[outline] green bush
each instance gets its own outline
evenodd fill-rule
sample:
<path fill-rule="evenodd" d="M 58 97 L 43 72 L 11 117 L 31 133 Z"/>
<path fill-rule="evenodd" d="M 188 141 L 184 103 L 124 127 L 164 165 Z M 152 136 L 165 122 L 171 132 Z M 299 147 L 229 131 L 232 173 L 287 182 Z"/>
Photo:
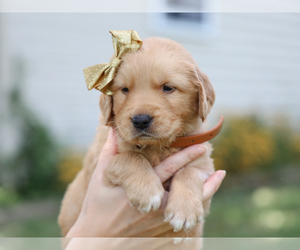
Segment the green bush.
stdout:
<path fill-rule="evenodd" d="M 242 173 L 258 170 L 265 170 L 272 169 L 288 165 L 300 165 L 300 137 L 288 124 L 279 122 L 279 120 L 270 124 L 264 123 L 255 116 L 247 116 L 243 117 L 233 117 L 225 118 L 225 122 L 224 127 L 219 136 L 213 140 L 214 149 L 213 156 L 215 163 L 217 169 L 224 169 L 231 172 Z"/>
<path fill-rule="evenodd" d="M 3 188 L 4 187 L 0 187 L 0 206 L 10 205 L 14 203 L 18 200 L 18 195 L 15 191 Z"/>
<path fill-rule="evenodd" d="M 18 61 L 16 65 L 16 72 L 12 90 L 10 94 L 10 101 L 9 105 L 10 109 L 11 122 L 18 124 L 19 131 L 15 131 L 20 134 L 20 140 L 17 151 L 10 159 L 6 161 L 6 171 L 10 171 L 14 184 L 10 183 L 3 183 L 3 186 L 9 186 L 15 189 L 22 196 L 41 196 L 47 193 L 51 193 L 56 191 L 56 185 L 57 167 L 60 157 L 58 153 L 58 145 L 54 137 L 51 133 L 49 129 L 26 104 L 23 99 L 21 94 L 23 78 L 23 63 Z"/>

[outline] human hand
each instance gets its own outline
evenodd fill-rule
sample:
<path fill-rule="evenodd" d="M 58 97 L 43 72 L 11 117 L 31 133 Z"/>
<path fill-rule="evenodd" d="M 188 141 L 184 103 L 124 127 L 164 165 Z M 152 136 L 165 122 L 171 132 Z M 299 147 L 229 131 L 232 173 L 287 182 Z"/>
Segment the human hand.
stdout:
<path fill-rule="evenodd" d="M 107 140 L 101 152 L 98 163 L 95 169 L 88 188 L 81 212 L 74 226 L 71 228 L 66 237 L 121 237 L 156 236 L 174 229 L 169 224 L 164 222 L 164 209 L 166 206 L 169 192 L 165 192 L 162 202 L 161 207 L 156 211 L 145 214 L 140 213 L 137 209 L 130 207 L 124 188 L 120 186 L 114 187 L 108 187 L 103 182 L 103 172 L 109 164 L 110 160 L 117 152 L 117 147 L 116 138 L 111 128 Z M 167 180 L 182 167 L 195 159 L 205 153 L 206 149 L 203 145 L 194 145 L 184 149 L 169 157 L 154 168 L 162 183 Z M 225 175 L 225 171 L 217 171 L 204 183 L 203 199 L 203 203 L 209 201 L 213 195 L 218 189 Z"/>

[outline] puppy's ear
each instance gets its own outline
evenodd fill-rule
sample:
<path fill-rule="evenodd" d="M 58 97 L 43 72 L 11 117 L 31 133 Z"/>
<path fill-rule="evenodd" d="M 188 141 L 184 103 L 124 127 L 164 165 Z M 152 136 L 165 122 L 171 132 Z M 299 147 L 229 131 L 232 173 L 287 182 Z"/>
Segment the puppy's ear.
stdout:
<path fill-rule="evenodd" d="M 201 118 L 203 122 L 205 120 L 213 105 L 215 100 L 215 92 L 211 83 L 207 75 L 205 74 L 196 66 L 195 70 L 196 78 L 196 85 L 198 86 L 199 90 L 199 110 L 198 110 L 200 118 Z"/>
<path fill-rule="evenodd" d="M 106 94 L 101 93 L 100 98 L 100 104 L 99 102 L 101 112 L 103 116 L 105 125 L 107 125 L 109 126 L 112 120 L 113 116 L 113 112 L 112 108 L 113 104 L 113 100 L 112 96 L 104 95 Z"/>

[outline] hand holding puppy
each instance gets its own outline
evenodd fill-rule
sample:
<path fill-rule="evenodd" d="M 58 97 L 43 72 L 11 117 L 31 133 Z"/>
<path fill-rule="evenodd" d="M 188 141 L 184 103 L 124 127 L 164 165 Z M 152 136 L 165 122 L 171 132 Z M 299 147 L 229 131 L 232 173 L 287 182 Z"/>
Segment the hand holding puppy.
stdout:
<path fill-rule="evenodd" d="M 114 187 L 109 187 L 103 183 L 103 172 L 107 167 L 111 159 L 117 152 L 117 147 L 116 138 L 112 129 L 111 129 L 107 140 L 103 148 L 96 168 L 91 179 L 84 201 L 81 212 L 76 222 L 65 237 L 126 237 L 135 236 L 133 237 L 152 235 L 161 236 L 173 230 L 172 226 L 168 223 L 164 222 L 164 210 L 166 206 L 168 198 L 168 192 L 164 192 L 164 196 L 160 208 L 156 211 L 145 214 L 140 213 L 137 209 L 130 207 L 124 188 L 120 186 Z M 199 145 L 195 145 L 184 149 L 173 155 L 167 158 L 154 168 L 155 171 L 162 183 L 169 179 L 177 171 L 188 163 L 205 153 L 206 147 Z M 225 171 L 217 171 L 205 182 L 203 192 L 203 203 L 209 201 L 213 195 L 218 189 L 225 176 Z"/>

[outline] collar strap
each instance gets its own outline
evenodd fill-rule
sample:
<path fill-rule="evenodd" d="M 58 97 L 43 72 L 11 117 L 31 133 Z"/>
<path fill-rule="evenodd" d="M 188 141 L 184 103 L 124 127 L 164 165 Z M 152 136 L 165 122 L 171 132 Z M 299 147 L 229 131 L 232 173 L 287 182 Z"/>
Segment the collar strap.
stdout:
<path fill-rule="evenodd" d="M 194 135 L 183 137 L 179 137 L 168 147 L 185 147 L 190 146 L 196 144 L 200 144 L 209 140 L 210 140 L 216 136 L 221 130 L 223 123 L 224 116 L 221 116 L 219 121 L 217 125 L 215 127 L 210 130 L 206 132 Z"/>

